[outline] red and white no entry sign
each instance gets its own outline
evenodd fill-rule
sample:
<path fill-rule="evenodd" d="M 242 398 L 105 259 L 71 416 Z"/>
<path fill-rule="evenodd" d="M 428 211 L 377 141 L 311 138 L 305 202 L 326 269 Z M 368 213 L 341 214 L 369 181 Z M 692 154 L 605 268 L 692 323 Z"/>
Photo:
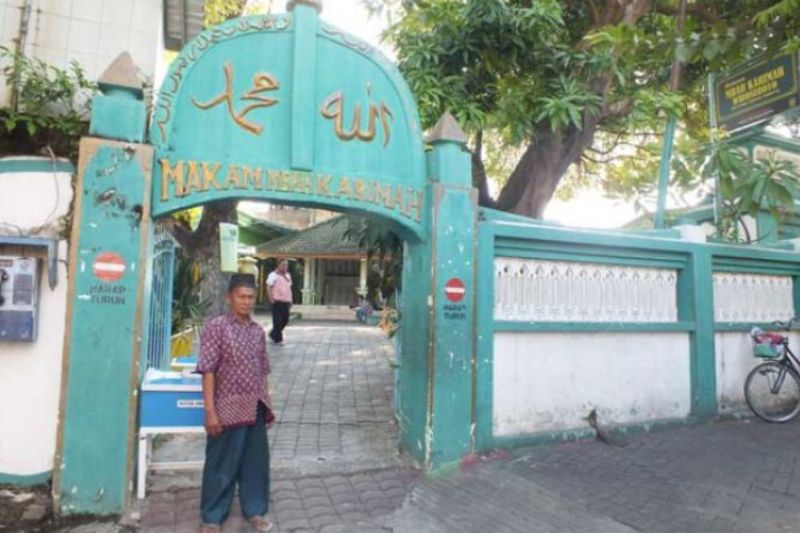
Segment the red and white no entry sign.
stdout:
<path fill-rule="evenodd" d="M 446 284 L 444 289 L 445 295 L 449 301 L 456 303 L 460 302 L 464 298 L 466 291 L 463 281 L 458 278 L 451 278 Z"/>
<path fill-rule="evenodd" d="M 111 252 L 105 252 L 98 255 L 93 262 L 93 272 L 95 276 L 102 281 L 111 282 L 119 280 L 124 274 L 126 270 L 126 265 L 124 259 L 118 254 Z"/>

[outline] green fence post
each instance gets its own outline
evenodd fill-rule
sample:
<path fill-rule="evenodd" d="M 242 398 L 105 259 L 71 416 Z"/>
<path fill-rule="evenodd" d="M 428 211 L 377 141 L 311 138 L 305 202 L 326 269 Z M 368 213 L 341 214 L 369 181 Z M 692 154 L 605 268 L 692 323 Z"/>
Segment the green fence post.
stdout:
<path fill-rule="evenodd" d="M 430 358 L 431 388 L 430 393 L 427 465 L 433 471 L 457 461 L 469 452 L 472 441 L 474 349 L 474 307 L 477 224 L 477 195 L 472 186 L 470 155 L 465 148 L 467 138 L 452 116 L 446 113 L 439 121 L 427 139 L 434 147 L 429 153 L 428 163 L 429 175 L 433 183 L 432 242 L 433 281 L 432 294 L 433 312 L 432 341 Z"/>
<path fill-rule="evenodd" d="M 95 98 L 90 132 L 97 138 L 86 137 L 81 141 L 78 183 L 71 241 L 67 321 L 64 349 L 58 436 L 53 485 L 54 505 L 57 511 L 66 514 L 118 514 L 126 507 L 132 486 L 137 400 L 144 300 L 142 288 L 146 274 L 147 238 L 150 219 L 150 174 L 153 150 L 143 143 L 145 131 L 144 105 L 135 67 L 129 55 L 123 53 L 98 80 L 103 94 Z"/>
<path fill-rule="evenodd" d="M 712 256 L 709 251 L 701 249 L 691 251 L 686 268 L 680 274 L 678 289 L 679 309 L 679 320 L 693 320 L 696 326 L 690 334 L 691 414 L 700 418 L 713 417 L 717 412 L 714 306 Z"/>

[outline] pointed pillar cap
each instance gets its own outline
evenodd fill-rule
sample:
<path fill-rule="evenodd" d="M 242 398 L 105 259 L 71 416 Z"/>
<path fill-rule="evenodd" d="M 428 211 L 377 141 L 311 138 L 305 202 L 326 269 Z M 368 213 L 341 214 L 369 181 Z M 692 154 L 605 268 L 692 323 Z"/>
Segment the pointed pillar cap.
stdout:
<path fill-rule="evenodd" d="M 128 52 L 123 52 L 110 64 L 98 79 L 98 84 L 104 93 L 115 90 L 120 90 L 132 93 L 138 96 L 143 92 L 142 84 L 138 76 L 137 68 L 131 56 Z"/>
<path fill-rule="evenodd" d="M 468 143 L 468 138 L 454 117 L 449 112 L 445 112 L 427 136 L 426 141 L 430 143 L 445 142 L 453 142 L 463 144 Z"/>
<path fill-rule="evenodd" d="M 315 9 L 319 14 L 322 10 L 322 0 L 290 0 L 287 4 L 287 10 L 292 11 L 298 5 L 306 5 L 311 7 Z"/>

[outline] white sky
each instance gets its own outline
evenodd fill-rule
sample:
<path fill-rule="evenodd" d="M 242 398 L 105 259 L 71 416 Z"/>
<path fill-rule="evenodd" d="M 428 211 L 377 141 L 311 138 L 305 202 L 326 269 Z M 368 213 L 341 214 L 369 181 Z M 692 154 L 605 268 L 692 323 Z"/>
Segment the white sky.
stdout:
<path fill-rule="evenodd" d="M 360 0 L 322 0 L 323 9 L 321 15 L 322 19 L 358 37 L 375 46 L 379 46 L 379 36 L 385 25 L 382 19 L 368 17 L 367 11 L 361 4 Z M 286 0 L 274 0 L 274 12 L 279 13 L 285 11 Z"/>
<path fill-rule="evenodd" d="M 634 218 L 636 214 L 632 206 L 622 201 L 610 200 L 604 197 L 600 191 L 586 190 L 577 193 L 568 203 L 555 199 L 549 204 L 545 213 L 545 219 L 571 226 L 602 228 L 619 227 Z M 377 18 L 370 18 L 359 0 L 322 0 L 323 6 L 321 17 L 328 22 L 335 25 L 375 46 L 380 47 L 380 34 L 385 26 L 385 21 Z M 273 7 L 275 14 L 285 11 L 286 0 L 274 0 Z"/>

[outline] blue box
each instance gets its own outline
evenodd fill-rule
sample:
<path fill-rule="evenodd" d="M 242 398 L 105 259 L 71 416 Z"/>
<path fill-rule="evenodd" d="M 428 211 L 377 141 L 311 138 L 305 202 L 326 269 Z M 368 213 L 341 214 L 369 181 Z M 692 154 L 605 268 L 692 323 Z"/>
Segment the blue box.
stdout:
<path fill-rule="evenodd" d="M 140 407 L 140 428 L 169 428 L 202 427 L 204 423 L 204 411 L 201 375 L 183 375 L 179 372 L 168 372 L 149 369 L 141 386 Z"/>

